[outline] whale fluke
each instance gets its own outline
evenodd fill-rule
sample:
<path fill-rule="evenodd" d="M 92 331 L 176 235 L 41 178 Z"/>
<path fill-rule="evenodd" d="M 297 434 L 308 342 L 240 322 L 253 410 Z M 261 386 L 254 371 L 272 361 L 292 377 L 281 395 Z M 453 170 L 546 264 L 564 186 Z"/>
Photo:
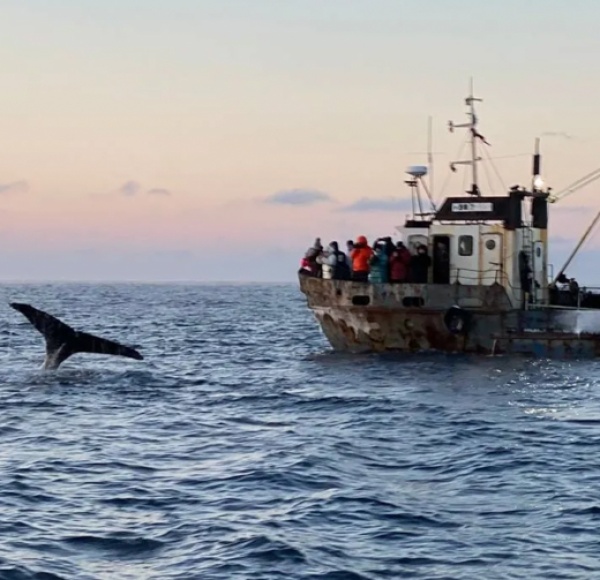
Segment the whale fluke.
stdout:
<path fill-rule="evenodd" d="M 55 317 L 27 304 L 17 303 L 10 303 L 11 307 L 23 314 L 36 329 L 44 336 L 46 343 L 46 356 L 43 369 L 57 369 L 67 358 L 77 353 L 90 353 L 121 356 L 138 360 L 143 360 L 143 356 L 136 350 L 132 348 L 113 341 L 75 330 Z"/>

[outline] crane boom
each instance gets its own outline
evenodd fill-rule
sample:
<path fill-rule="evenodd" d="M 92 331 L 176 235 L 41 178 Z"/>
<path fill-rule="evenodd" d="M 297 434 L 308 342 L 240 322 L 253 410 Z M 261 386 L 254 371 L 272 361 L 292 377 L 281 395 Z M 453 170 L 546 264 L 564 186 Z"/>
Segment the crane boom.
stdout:
<path fill-rule="evenodd" d="M 551 194 L 549 198 L 549 202 L 554 203 L 581 189 L 599 179 L 600 179 L 600 168 L 597 169 L 580 178 L 567 187 L 560 191 L 561 192 Z"/>
<path fill-rule="evenodd" d="M 569 257 L 556 276 L 554 277 L 553 284 L 557 284 L 556 283 L 558 279 L 564 272 L 567 268 L 589 235 L 600 218 L 600 211 L 599 211 L 584 233 L 576 246 Z"/>

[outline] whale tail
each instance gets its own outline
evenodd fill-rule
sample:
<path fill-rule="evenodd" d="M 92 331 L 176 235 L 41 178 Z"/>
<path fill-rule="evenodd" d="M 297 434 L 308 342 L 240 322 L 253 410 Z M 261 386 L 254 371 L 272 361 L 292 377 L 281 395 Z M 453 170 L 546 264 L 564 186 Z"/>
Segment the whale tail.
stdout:
<path fill-rule="evenodd" d="M 74 354 L 79 353 L 88 353 L 121 356 L 138 360 L 143 360 L 143 356 L 135 349 L 113 341 L 75 330 L 55 317 L 27 304 L 17 303 L 10 303 L 11 307 L 23 314 L 36 329 L 44 336 L 46 343 L 46 357 L 44 365 L 44 369 L 57 369 L 61 363 Z"/>

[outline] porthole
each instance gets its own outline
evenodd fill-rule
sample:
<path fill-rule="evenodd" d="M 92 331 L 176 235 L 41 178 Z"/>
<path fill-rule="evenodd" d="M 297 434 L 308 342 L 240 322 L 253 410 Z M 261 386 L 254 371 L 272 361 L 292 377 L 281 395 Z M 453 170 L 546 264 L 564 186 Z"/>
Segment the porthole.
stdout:
<path fill-rule="evenodd" d="M 491 239 L 488 239 L 485 244 L 485 245 L 488 250 L 492 250 L 495 249 L 496 245 L 496 244 L 495 240 Z"/>

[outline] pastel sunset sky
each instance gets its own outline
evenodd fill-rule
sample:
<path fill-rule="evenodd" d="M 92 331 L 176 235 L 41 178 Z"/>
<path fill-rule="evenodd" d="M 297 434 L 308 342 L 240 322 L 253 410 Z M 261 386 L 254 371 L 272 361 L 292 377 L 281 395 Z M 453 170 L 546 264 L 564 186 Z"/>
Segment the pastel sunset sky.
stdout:
<path fill-rule="evenodd" d="M 482 192 L 501 194 L 505 186 L 530 183 L 531 157 L 535 137 L 541 137 L 544 180 L 557 191 L 600 166 L 600 84 L 596 74 L 600 43 L 600 3 L 587 0 L 129 0 L 4 0 L 0 19 L 2 88 L 0 92 L 0 242 L 1 280 L 293 281 L 301 256 L 317 235 L 329 240 L 392 234 L 408 212 L 405 167 L 426 162 L 428 115 L 434 120 L 435 196 L 463 193 L 466 181 L 462 168 L 447 181 L 449 162 L 458 158 L 465 134 L 447 132 L 447 121 L 463 122 L 470 76 L 479 97 L 479 131 L 492 143 L 486 154 L 492 157 L 504 186 L 492 168 L 481 173 Z M 600 206 L 600 180 L 551 207 L 551 259 L 558 268 Z M 600 283 L 599 235 L 592 238 L 570 272 L 584 283 Z"/>

